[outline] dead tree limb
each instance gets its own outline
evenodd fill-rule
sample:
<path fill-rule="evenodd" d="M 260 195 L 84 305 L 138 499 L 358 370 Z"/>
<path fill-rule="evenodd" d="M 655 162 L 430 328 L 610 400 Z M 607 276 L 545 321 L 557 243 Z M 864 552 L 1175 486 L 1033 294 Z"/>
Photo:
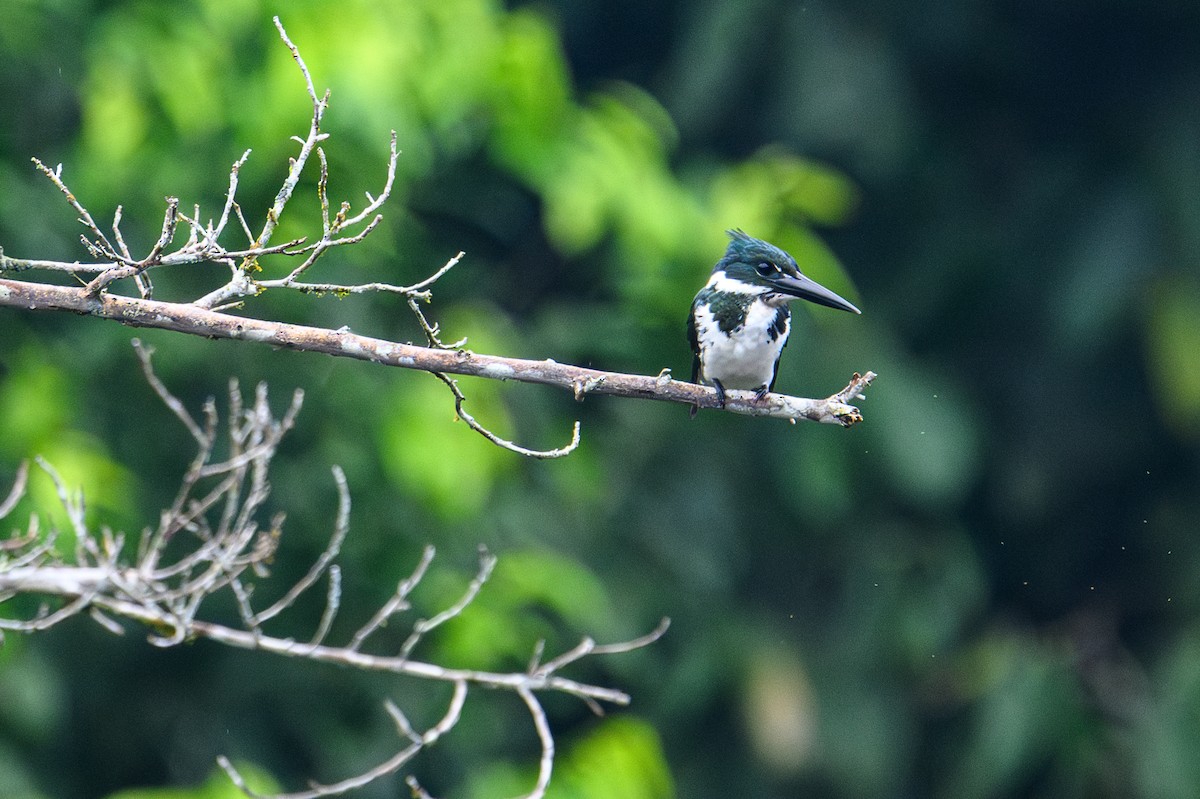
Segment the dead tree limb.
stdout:
<path fill-rule="evenodd" d="M 199 419 L 153 375 L 149 350 L 136 343 L 148 383 L 191 434 L 198 447 L 172 504 L 160 513 L 157 526 L 134 536 L 88 525 L 83 497 L 69 488 L 51 465 L 38 458 L 38 466 L 53 482 L 76 544 L 70 554 L 56 546 L 57 530 L 43 531 L 33 514 L 24 530 L 0 541 L 0 645 L 5 630 L 32 635 L 83 614 L 116 635 L 131 627 L 144 628 L 150 644 L 168 648 L 199 639 L 262 653 L 452 684 L 453 694 L 441 719 L 425 731 L 417 732 L 394 703 L 384 702 L 401 738 L 398 751 L 384 762 L 353 777 L 279 798 L 310 799 L 341 794 L 396 772 L 455 727 L 471 692 L 481 687 L 514 693 L 529 711 L 542 749 L 537 780 L 529 796 L 542 797 L 549 783 L 554 751 L 551 726 L 535 694 L 551 692 L 574 696 L 597 713 L 603 704 L 627 705 L 631 698 L 622 690 L 568 678 L 561 673 L 582 658 L 626 652 L 652 644 L 667 631 L 666 618 L 651 633 L 619 643 L 598 645 L 589 636 L 559 656 L 541 663 L 542 642 L 531 645 L 536 655 L 524 671 L 500 672 L 447 667 L 420 657 L 421 644 L 447 622 L 467 612 L 491 576 L 497 558 L 481 547 L 477 570 L 458 598 L 426 618 L 412 621 L 409 634 L 399 647 L 381 643 L 380 632 L 401 622 L 434 558 L 434 548 L 427 545 L 412 573 L 400 579 L 392 596 L 339 645 L 326 640 L 341 606 L 342 582 L 337 558 L 350 529 L 351 498 L 342 470 L 332 468 L 339 503 L 327 546 L 303 576 L 289 586 L 272 586 L 270 571 L 283 539 L 283 514 L 263 515 L 271 491 L 270 468 L 282 438 L 293 428 L 304 397 L 297 391 L 282 416 L 273 415 L 264 383 L 248 399 L 231 383 L 224 435 L 214 400 L 208 400 Z M 272 634 L 272 621 L 295 607 L 298 598 L 324 582 L 325 608 L 308 641 Z M 26 491 L 30 470 L 22 464 L 0 506 L 0 521 L 14 510 Z M 205 618 L 210 596 L 232 594 L 236 610 L 231 619 Z M 20 597 L 40 599 L 37 609 L 22 615 L 4 604 Z M 256 796 L 226 757 L 218 761 L 243 792 Z"/>
<path fill-rule="evenodd" d="M 134 327 L 158 328 L 207 337 L 258 342 L 275 347 L 353 358 L 385 365 L 440 373 L 542 384 L 565 389 L 581 402 L 588 394 L 659 400 L 709 408 L 718 408 L 716 392 L 711 388 L 673 379 L 667 371 L 657 376 L 623 374 L 558 363 L 552 360 L 528 360 L 473 353 L 462 349 L 437 348 L 393 342 L 349 332 L 243 317 L 186 304 L 102 294 L 90 297 L 86 289 L 0 279 L 0 305 L 37 310 L 69 311 L 119 322 Z M 807 399 L 772 393 L 759 402 L 752 391 L 727 391 L 726 410 L 742 414 L 850 425 L 863 420 L 858 409 L 848 404 L 868 386 L 875 375 L 855 375 L 845 389 L 825 399 Z"/>
<path fill-rule="evenodd" d="M 700 408 L 721 408 L 716 390 L 672 379 L 668 369 L 655 376 L 623 374 L 556 363 L 477 354 L 464 349 L 465 341 L 445 345 L 419 305 L 430 300 L 432 285 L 463 258 L 460 252 L 425 279 L 408 286 L 376 282 L 348 285 L 307 280 L 308 271 L 330 250 L 360 243 L 376 229 L 382 218 L 380 210 L 392 192 L 398 155 L 396 135 L 393 130 L 383 185 L 377 196 L 366 192 L 366 202 L 356 212 L 347 201 L 332 209 L 328 195 L 328 164 L 322 144 L 330 135 L 321 129 L 331 93 L 318 93 L 301 53 L 276 17 L 277 30 L 302 75 L 313 113 L 307 135 L 293 137 L 300 146 L 258 232 L 253 232 L 236 199 L 239 172 L 251 153 L 247 151 L 233 163 L 220 215 L 204 222 L 198 205 L 185 214 L 177 197 L 167 197 L 160 235 L 145 256 L 137 258 L 129 250 L 120 231 L 121 207 L 116 208 L 110 237 L 63 179 L 61 164 L 53 168 L 33 158 L 36 168 L 62 193 L 85 229 L 80 240 L 93 262 L 61 262 L 10 257 L 0 249 L 0 273 L 40 271 L 70 275 L 86 285 L 73 287 L 24 280 L 0 279 L 0 305 L 29 310 L 71 311 L 139 327 L 151 327 L 216 338 L 256 341 L 295 350 L 312 351 L 432 372 L 446 383 L 454 397 L 456 413 L 471 428 L 497 445 L 529 457 L 556 458 L 572 452 L 580 442 L 578 421 L 566 446 L 548 450 L 530 450 L 493 433 L 465 410 L 465 395 L 450 374 L 537 383 L 568 389 L 578 401 L 591 394 L 676 402 Z M 261 292 L 288 289 L 311 294 L 389 293 L 402 295 L 426 336 L 428 346 L 394 343 L 353 333 L 251 318 L 227 313 Z M 846 387 L 823 400 L 772 394 L 759 400 L 752 391 L 730 391 L 723 409 L 737 413 L 851 426 L 862 421 L 862 413 L 852 405 L 876 375 L 869 371 L 854 375 Z M 229 270 L 229 281 L 200 297 L 170 303 L 153 298 L 152 270 L 195 264 L 213 264 Z M 320 235 L 272 244 L 273 234 L 314 154 L 319 165 L 316 186 L 321 218 Z M 293 264 L 282 277 L 265 277 L 267 259 Z M 139 294 L 136 298 L 113 293 L 117 284 L 132 279 Z M 221 242 L 240 226 L 246 244 L 228 245 Z M 173 243 L 182 229 L 188 233 L 183 245 Z"/>

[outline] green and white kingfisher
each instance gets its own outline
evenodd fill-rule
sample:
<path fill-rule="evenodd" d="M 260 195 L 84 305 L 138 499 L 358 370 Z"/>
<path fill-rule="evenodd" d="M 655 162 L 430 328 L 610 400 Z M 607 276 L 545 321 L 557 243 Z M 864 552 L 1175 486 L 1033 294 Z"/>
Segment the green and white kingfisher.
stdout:
<path fill-rule="evenodd" d="M 750 236 L 740 230 L 730 230 L 731 241 L 724 256 L 715 266 L 709 280 L 692 301 L 687 333 L 694 355 L 692 382 L 702 382 L 716 388 L 721 408 L 725 406 L 725 390 L 730 389 L 755 390 L 760 401 L 774 387 L 780 357 L 790 331 L 790 314 L 788 303 L 797 298 L 857 314 L 861 312 L 851 303 L 802 274 L 793 258 L 778 247 Z"/>

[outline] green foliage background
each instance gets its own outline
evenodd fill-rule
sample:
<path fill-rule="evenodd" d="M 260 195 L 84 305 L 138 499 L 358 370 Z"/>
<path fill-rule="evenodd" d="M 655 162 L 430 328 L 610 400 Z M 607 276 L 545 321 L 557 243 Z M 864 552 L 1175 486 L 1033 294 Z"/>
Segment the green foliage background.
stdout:
<path fill-rule="evenodd" d="M 606 641 L 642 633 L 667 614 L 676 624 L 655 648 L 578 667 L 578 676 L 627 688 L 635 705 L 599 720 L 575 703 L 548 698 L 560 750 L 552 797 L 1193 797 L 1200 793 L 1200 655 L 1197 436 L 1200 432 L 1200 112 L 1195 103 L 1200 9 L 1189 3 L 791 3 L 784 0 L 510 4 L 476 0 L 149 3 L 93 0 L 6 0 L 0 26 L 0 246 L 16 257 L 83 258 L 71 212 L 27 161 L 63 162 L 65 179 L 100 220 L 123 204 L 126 237 L 137 251 L 156 239 L 164 194 L 217 213 L 231 162 L 252 147 L 239 198 L 250 215 L 267 208 L 310 113 L 298 73 L 269 21 L 278 12 L 333 104 L 327 119 L 333 200 L 379 191 L 392 127 L 404 154 L 385 222 L 364 245 L 326 257 L 322 280 L 415 282 L 462 248 L 469 257 L 437 286 L 432 315 L 475 350 L 647 373 L 689 369 L 681 322 L 734 225 L 789 248 L 809 274 L 856 301 L 864 316 L 800 311 L 778 388 L 801 396 L 831 393 L 855 368 L 880 372 L 858 429 L 785 424 L 598 397 L 581 405 L 549 389 L 465 380 L 471 412 L 502 433 L 534 446 L 558 446 L 581 417 L 585 443 L 563 462 L 530 462 L 497 450 L 454 421 L 448 395 L 432 377 L 247 345 L 149 333 L 161 377 L 194 407 L 236 375 L 246 387 L 267 379 L 280 409 L 293 386 L 307 389 L 307 406 L 277 465 L 274 505 L 289 512 L 280 578 L 299 575 L 324 544 L 336 503 L 328 465 L 344 466 L 355 498 L 343 617 L 359 620 L 388 595 L 428 541 L 441 555 L 418 600 L 427 611 L 462 590 L 481 542 L 502 559 L 477 605 L 419 653 L 461 666 L 520 669 L 539 636 L 561 650 L 586 633 Z M 76 622 L 0 648 L 0 795 L 8 797 L 232 797 L 212 762 L 224 752 L 285 787 L 338 778 L 386 758 L 396 744 L 378 699 L 391 695 L 419 721 L 435 719 L 447 696 L 437 689 L 200 644 L 166 652 Z M 39 452 L 85 489 L 94 522 L 133 532 L 154 522 L 188 456 L 188 440 L 138 377 L 126 329 L 92 319 L 0 311 L 0 485 L 21 459 Z M 478 694 L 458 730 L 416 765 L 435 795 L 512 796 L 532 785 L 537 739 L 515 697 Z M 246 313 L 406 340 L 421 338 L 404 307 L 390 299 L 265 296 L 247 302 Z M 189 298 L 222 282 L 220 273 L 156 275 L 157 297 Z M 309 235 L 317 223 L 311 176 L 278 235 Z M 307 635 L 319 612 L 315 599 L 280 632 Z M 52 502 L 43 480 L 23 510 Z M 403 795 L 392 781 L 361 795 Z"/>

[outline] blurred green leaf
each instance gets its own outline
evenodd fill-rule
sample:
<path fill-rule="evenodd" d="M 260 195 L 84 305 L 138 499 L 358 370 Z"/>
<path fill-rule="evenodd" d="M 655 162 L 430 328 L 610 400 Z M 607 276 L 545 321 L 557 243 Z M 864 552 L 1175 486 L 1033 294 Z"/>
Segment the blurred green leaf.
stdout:
<path fill-rule="evenodd" d="M 13 352 L 6 352 L 3 357 L 7 372 L 0 384 L 0 452 L 7 458 L 15 460 L 26 457 L 50 443 L 69 424 L 71 409 L 77 402 L 77 390 L 69 375 L 53 360 L 47 348 L 28 346 Z"/>
<path fill-rule="evenodd" d="M 1168 289 L 1160 290 L 1151 309 L 1148 330 L 1149 366 L 1155 382 L 1154 396 L 1161 406 L 1161 412 L 1168 425 L 1178 431 L 1194 436 L 1200 429 L 1200 359 L 1195 356 L 1200 350 L 1200 287 L 1190 281 Z"/>
<path fill-rule="evenodd" d="M 124 466 L 114 462 L 101 441 L 71 429 L 60 434 L 38 453 L 60 474 L 64 489 L 70 497 L 83 496 L 89 525 L 112 524 L 118 528 L 138 517 L 136 480 Z M 51 478 L 40 469 L 31 466 L 29 494 L 43 521 L 54 525 L 61 532 L 57 545 L 62 552 L 73 551 L 74 534 Z"/>
<path fill-rule="evenodd" d="M 11 659 L 0 655 L 0 725 L 24 738 L 40 741 L 44 745 L 52 740 L 55 730 L 68 716 L 67 698 L 60 672 L 55 663 L 48 661 L 45 654 L 35 649 L 30 650 L 6 639 L 4 647 L 0 652 L 10 648 L 19 649 L 20 655 Z"/>
<path fill-rule="evenodd" d="M 497 481 L 516 467 L 510 453 L 494 445 L 456 418 L 452 392 L 436 378 L 415 374 L 399 375 L 389 408 L 379 432 L 381 455 L 392 482 L 446 520 L 472 518 L 482 512 Z M 430 310 L 431 319 L 441 318 L 442 338 L 448 342 L 460 331 L 471 331 L 468 347 L 484 352 L 504 352 L 512 331 L 504 329 L 505 318 L 492 307 L 482 304 L 477 306 L 460 305 L 447 310 Z M 504 385 L 499 381 L 459 377 L 460 386 L 467 398 L 464 408 L 485 427 L 508 440 L 518 438 L 512 417 L 504 402 Z"/>
<path fill-rule="evenodd" d="M 546 157 L 559 148 L 564 129 L 574 112 L 565 60 L 557 35 L 545 18 L 529 10 L 517 10 L 502 20 L 500 34 L 503 38 L 500 51 L 487 84 L 495 114 L 495 126 L 488 142 L 498 162 L 520 174 L 527 174 L 537 183 L 547 179 L 553 159 Z"/>
<path fill-rule="evenodd" d="M 1193 795 L 1195 786 L 1200 783 L 1200 763 L 1192 755 L 1192 748 L 1200 733 L 1200 715 L 1195 711 L 1200 705 L 1200 642 L 1194 635 L 1175 642 L 1153 672 L 1155 690 L 1148 703 L 1141 705 L 1133 722 L 1135 729 L 1131 736 L 1134 764 L 1139 780 L 1147 795 L 1172 799 L 1184 799 Z"/>
<path fill-rule="evenodd" d="M 647 722 L 630 715 L 624 714 L 601 722 L 592 732 L 568 749 L 558 765 L 557 776 L 546 796 L 552 799 L 605 799 L 616 795 L 630 799 L 668 799 L 676 794 L 658 732 Z"/>
<path fill-rule="evenodd" d="M 797 216 L 802 221 L 830 225 L 843 224 L 858 203 L 858 190 L 847 177 L 829 167 L 810 160 L 798 157 L 779 147 L 772 147 L 763 150 L 747 161 L 728 167 L 713 181 L 710 192 L 717 217 L 743 221 L 736 224 L 761 231 L 763 236 L 781 214 L 785 217 Z"/>
<path fill-rule="evenodd" d="M 744 679 L 743 713 L 751 740 L 763 762 L 775 771 L 785 774 L 796 774 L 813 760 L 817 744 L 818 710 L 814 688 L 802 663 L 795 653 L 779 648 L 758 647 L 747 655 L 748 667 Z"/>
<path fill-rule="evenodd" d="M 869 433 L 880 452 L 879 464 L 902 492 L 913 500 L 930 507 L 947 505 L 961 500 L 972 485 L 978 469 L 979 449 L 978 433 L 966 403 L 953 380 L 927 373 L 910 360 L 878 363 L 878 369 L 888 390 L 872 389 L 869 401 L 873 421 Z"/>
<path fill-rule="evenodd" d="M 1050 649 L 1030 645 L 1027 641 L 999 630 L 983 638 L 963 661 L 964 675 L 975 693 L 968 733 L 958 743 L 948 781 L 940 795 L 964 799 L 1012 794 L 1058 751 L 1073 753 L 1088 725 L 1086 701 L 1062 656 Z"/>
<path fill-rule="evenodd" d="M 433 377 L 406 374 L 396 390 L 379 430 L 379 440 L 382 462 L 394 486 L 443 519 L 464 519 L 478 516 L 483 510 L 500 474 L 510 468 L 509 455 L 457 420 L 454 413 L 453 398 L 448 389 Z M 506 433 L 511 423 L 494 387 L 487 386 L 485 381 L 471 381 L 468 411 L 489 428 Z"/>
<path fill-rule="evenodd" d="M 52 799 L 47 795 L 36 790 L 33 778 L 28 769 L 28 764 L 22 762 L 18 752 L 5 745 L 0 744 L 0 794 L 9 799 Z"/>
<path fill-rule="evenodd" d="M 245 799 L 246 794 L 236 787 L 222 770 L 214 770 L 210 777 L 201 785 L 194 788 L 139 788 L 124 790 L 108 795 L 105 799 Z M 234 765 L 245 779 L 250 789 L 261 794 L 271 794 L 279 792 L 280 788 L 278 782 L 264 770 L 254 765 L 239 762 Z"/>
<path fill-rule="evenodd" d="M 669 799 L 676 795 L 660 739 L 650 724 L 633 716 L 625 714 L 599 722 L 585 737 L 559 751 L 551 783 L 546 795 L 550 799 L 606 799 L 619 796 L 625 799 Z M 475 799 L 495 799 L 528 792 L 534 783 L 536 771 L 531 768 L 517 768 L 504 764 L 494 764 L 471 780 L 467 795 Z"/>

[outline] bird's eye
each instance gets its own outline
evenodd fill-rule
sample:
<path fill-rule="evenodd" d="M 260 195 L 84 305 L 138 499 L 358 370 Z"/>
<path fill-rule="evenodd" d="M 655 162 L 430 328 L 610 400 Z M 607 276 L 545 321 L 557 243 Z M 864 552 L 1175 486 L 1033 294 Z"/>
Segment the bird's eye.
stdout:
<path fill-rule="evenodd" d="M 756 270 L 760 276 L 768 277 L 779 271 L 777 266 L 774 263 L 764 262 L 756 265 Z"/>

